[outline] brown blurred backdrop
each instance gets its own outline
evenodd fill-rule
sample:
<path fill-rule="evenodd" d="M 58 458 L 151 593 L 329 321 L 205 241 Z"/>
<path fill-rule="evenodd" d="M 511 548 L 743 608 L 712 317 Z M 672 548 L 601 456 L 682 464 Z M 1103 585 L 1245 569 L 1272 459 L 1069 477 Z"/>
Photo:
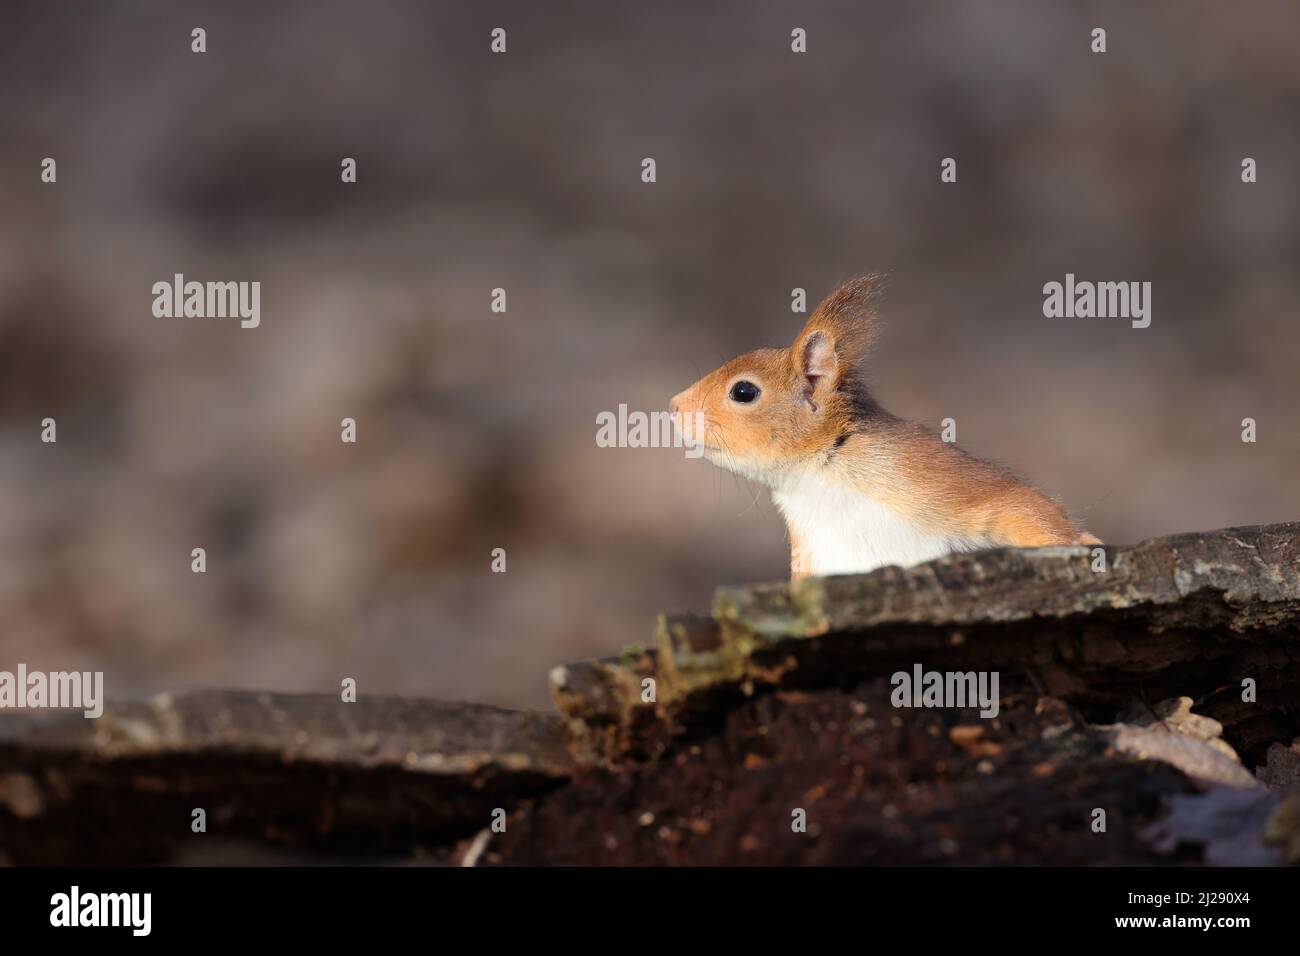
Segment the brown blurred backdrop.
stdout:
<path fill-rule="evenodd" d="M 203 684 L 329 692 L 350 675 L 366 690 L 545 707 L 547 667 L 647 639 L 656 609 L 706 609 L 715 583 L 785 576 L 785 533 L 765 492 L 673 450 L 597 448 L 596 415 L 621 403 L 647 411 L 729 356 L 793 339 L 790 289 L 803 286 L 814 304 L 837 280 L 867 270 L 891 274 L 873 380 L 886 408 L 933 425 L 952 415 L 963 447 L 1009 464 L 1056 496 L 1106 541 L 1300 517 L 1300 337 L 1300 8 L 1294 3 L 562 3 L 5 3 L 0 26 L 0 667 L 103 669 L 113 697 Z M 1070 272 L 1083 279 L 1152 281 L 1153 324 L 1043 318 L 1041 286 Z M 150 286 L 178 271 L 193 279 L 262 282 L 262 324 L 153 318 Z M 343 416 L 359 420 L 359 444 L 338 441 Z M 342 157 L 358 159 L 359 183 L 339 183 Z M 1107 28 L 1109 53 L 1089 52 L 1091 27 Z M 489 31 L 508 30 L 508 54 L 489 53 Z M 191 574 L 190 550 L 207 548 L 209 573 Z M 808 54 L 790 53 L 791 28 L 808 30 Z M 489 573 L 492 548 L 508 549 L 508 573 Z M 58 419 L 58 444 L 39 442 L 43 417 Z M 38 180 L 43 157 L 58 159 L 57 185 Z M 939 183 L 944 156 L 958 159 L 958 183 Z M 507 314 L 488 311 L 491 288 L 507 289 Z M 192 27 L 207 29 L 208 53 L 190 53 Z M 1259 183 L 1240 182 L 1244 156 L 1258 160 Z M 1258 444 L 1240 442 L 1240 421 L 1258 420 Z M 641 184 L 640 161 L 656 158 L 658 183 Z"/>

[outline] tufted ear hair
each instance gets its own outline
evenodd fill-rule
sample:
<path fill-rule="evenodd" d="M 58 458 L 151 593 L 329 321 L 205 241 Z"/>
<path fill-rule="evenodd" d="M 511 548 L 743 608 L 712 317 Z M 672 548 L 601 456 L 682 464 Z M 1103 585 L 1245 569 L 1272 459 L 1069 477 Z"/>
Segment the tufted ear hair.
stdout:
<path fill-rule="evenodd" d="M 835 389 L 843 377 L 859 364 L 878 335 L 878 321 L 873 308 L 873 301 L 880 291 L 881 277 L 877 275 L 865 275 L 844 282 L 828 295 L 810 317 L 791 349 L 791 359 L 807 382 L 806 396 L 811 402 Z"/>

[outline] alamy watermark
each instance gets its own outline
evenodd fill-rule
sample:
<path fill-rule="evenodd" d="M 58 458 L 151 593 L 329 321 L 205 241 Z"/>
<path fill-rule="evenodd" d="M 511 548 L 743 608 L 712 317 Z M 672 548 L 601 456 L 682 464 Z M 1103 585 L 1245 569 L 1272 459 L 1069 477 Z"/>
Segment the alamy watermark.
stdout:
<path fill-rule="evenodd" d="M 226 318 L 239 317 L 241 328 L 257 328 L 260 323 L 260 281 L 212 281 L 206 282 L 186 281 L 183 274 L 177 272 L 171 282 L 161 281 L 154 283 L 151 291 L 154 296 L 153 315 L 159 318 Z"/>
<path fill-rule="evenodd" d="M 54 927 L 129 927 L 135 937 L 150 936 L 151 924 L 152 894 L 147 892 L 117 893 L 104 893 L 82 892 L 79 886 L 73 885 L 67 893 L 56 893 L 51 898 L 50 924 Z"/>
<path fill-rule="evenodd" d="M 646 412 L 629 410 L 626 404 L 620 403 L 617 412 L 603 411 L 596 415 L 597 432 L 596 441 L 598 447 L 639 448 L 684 448 L 686 458 L 700 458 L 704 453 L 704 446 L 697 438 L 705 433 L 705 416 L 702 411 L 681 415 L 666 411 Z"/>
<path fill-rule="evenodd" d="M 999 672 L 925 671 L 919 663 L 914 665 L 912 672 L 899 671 L 890 676 L 894 689 L 891 693 L 891 704 L 897 708 L 962 708 L 980 706 L 980 717 L 991 719 L 999 714 Z"/>
<path fill-rule="evenodd" d="M 103 713 L 103 672 L 54 672 L 28 671 L 26 663 L 18 663 L 17 672 L 0 671 L 0 709 L 19 708 L 62 708 L 81 709 L 87 719 L 98 719 Z"/>
<path fill-rule="evenodd" d="M 1043 316 L 1050 318 L 1128 318 L 1133 328 L 1147 328 L 1151 323 L 1151 282 L 1104 282 L 1076 281 L 1074 273 L 1066 273 L 1065 282 L 1051 281 L 1043 286 Z"/>

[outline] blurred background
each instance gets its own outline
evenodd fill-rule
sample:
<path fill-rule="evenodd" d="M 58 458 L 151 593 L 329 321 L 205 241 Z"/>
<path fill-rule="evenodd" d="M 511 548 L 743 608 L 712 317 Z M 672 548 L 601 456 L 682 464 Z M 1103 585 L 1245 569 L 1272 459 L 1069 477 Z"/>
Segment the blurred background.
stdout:
<path fill-rule="evenodd" d="M 111 697 L 204 685 L 333 692 L 350 675 L 362 690 L 546 708 L 548 667 L 648 639 L 656 610 L 708 609 L 714 585 L 787 575 L 785 529 L 764 491 L 672 449 L 598 449 L 595 416 L 622 403 L 647 411 L 736 353 L 791 342 L 804 317 L 790 313 L 791 289 L 807 288 L 810 308 L 839 280 L 867 270 L 890 274 L 872 380 L 885 407 L 933 426 L 953 416 L 963 448 L 1005 462 L 1055 496 L 1105 541 L 1300 518 L 1300 8 L 1294 3 L 622 3 L 6 3 L 0 23 L 0 668 L 103 670 Z M 151 286 L 179 271 L 189 279 L 262 282 L 261 328 L 243 331 L 235 320 L 154 319 Z M 1153 324 L 1139 331 L 1121 319 L 1044 319 L 1041 287 L 1070 271 L 1081 279 L 1153 282 Z M 340 183 L 342 157 L 358 159 L 358 184 Z M 358 444 L 340 443 L 341 418 L 357 418 Z M 940 159 L 958 159 L 958 183 L 940 183 Z M 1108 53 L 1089 52 L 1092 27 L 1108 29 Z M 207 548 L 208 573 L 190 573 L 191 548 Z M 508 53 L 489 52 L 491 28 L 507 29 Z M 45 156 L 58 160 L 57 185 L 39 182 Z M 193 27 L 207 29 L 207 54 L 189 52 Z M 489 311 L 492 288 L 507 289 L 508 313 Z M 1258 161 L 1258 184 L 1240 182 L 1244 156 Z M 807 29 L 808 53 L 790 52 L 792 28 Z M 1258 443 L 1241 443 L 1242 418 L 1258 420 Z M 658 183 L 640 182 L 642 158 L 656 158 Z M 57 419 L 57 444 L 39 441 L 44 417 Z M 490 573 L 495 547 L 507 549 L 508 573 Z"/>

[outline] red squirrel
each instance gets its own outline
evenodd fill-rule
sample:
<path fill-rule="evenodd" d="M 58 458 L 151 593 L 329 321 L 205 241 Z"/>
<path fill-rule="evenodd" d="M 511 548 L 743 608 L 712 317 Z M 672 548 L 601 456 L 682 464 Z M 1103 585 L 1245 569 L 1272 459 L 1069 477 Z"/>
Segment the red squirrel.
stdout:
<path fill-rule="evenodd" d="M 878 332 L 878 321 L 873 305 L 878 277 L 865 275 L 841 284 L 818 306 L 790 348 L 757 350 L 732 360 L 675 396 L 669 404 L 675 423 L 688 443 L 701 446 L 709 461 L 767 486 L 787 523 L 791 547 L 791 577 L 865 572 L 886 565 L 912 565 L 950 553 L 1000 546 L 1027 547 L 1102 543 L 1080 531 L 1059 504 L 998 466 L 968 454 L 921 425 L 896 418 L 877 403 L 865 385 L 860 367 Z"/>

